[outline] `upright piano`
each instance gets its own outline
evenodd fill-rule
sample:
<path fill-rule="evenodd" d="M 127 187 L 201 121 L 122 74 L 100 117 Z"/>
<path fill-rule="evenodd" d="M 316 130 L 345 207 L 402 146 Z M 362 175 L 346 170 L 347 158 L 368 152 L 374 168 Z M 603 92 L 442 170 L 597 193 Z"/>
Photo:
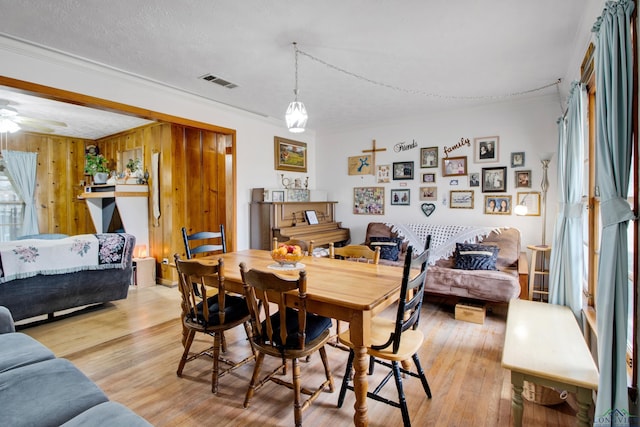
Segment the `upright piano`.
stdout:
<path fill-rule="evenodd" d="M 250 212 L 250 244 L 252 249 L 270 250 L 274 237 L 281 241 L 293 239 L 304 240 L 307 244 L 312 241 L 314 247 L 327 246 L 330 242 L 338 245 L 347 244 L 350 240 L 350 232 L 349 228 L 342 227 L 341 223 L 335 220 L 335 209 L 336 201 L 271 202 L 263 200 L 262 195 L 262 189 L 254 189 Z M 305 211 L 314 211 L 317 219 L 317 224 L 309 224 Z"/>

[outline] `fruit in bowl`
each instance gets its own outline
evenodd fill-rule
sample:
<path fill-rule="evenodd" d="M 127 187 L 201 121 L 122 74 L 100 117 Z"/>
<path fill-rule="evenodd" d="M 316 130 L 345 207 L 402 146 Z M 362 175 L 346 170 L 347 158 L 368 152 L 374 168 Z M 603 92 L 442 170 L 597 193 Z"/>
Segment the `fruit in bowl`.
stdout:
<path fill-rule="evenodd" d="M 280 243 L 277 248 L 271 251 L 271 257 L 282 266 L 287 265 L 294 265 L 304 257 L 304 255 L 299 245 L 289 245 L 282 243 Z"/>

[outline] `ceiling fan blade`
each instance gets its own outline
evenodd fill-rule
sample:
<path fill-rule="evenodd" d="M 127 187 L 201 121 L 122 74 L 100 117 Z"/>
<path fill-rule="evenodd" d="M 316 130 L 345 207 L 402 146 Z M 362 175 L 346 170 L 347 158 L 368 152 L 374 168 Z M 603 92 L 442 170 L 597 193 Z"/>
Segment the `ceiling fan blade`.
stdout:
<path fill-rule="evenodd" d="M 31 130 L 36 132 L 45 133 L 54 133 L 55 129 L 48 127 L 45 126 L 41 124 L 28 122 L 24 123 L 21 122 L 19 125 L 22 129 L 27 130 Z"/>
<path fill-rule="evenodd" d="M 14 119 L 17 123 L 21 124 L 30 125 L 46 125 L 63 127 L 67 127 L 67 124 L 63 122 L 45 119 L 40 119 L 23 116 L 18 115 Z"/>

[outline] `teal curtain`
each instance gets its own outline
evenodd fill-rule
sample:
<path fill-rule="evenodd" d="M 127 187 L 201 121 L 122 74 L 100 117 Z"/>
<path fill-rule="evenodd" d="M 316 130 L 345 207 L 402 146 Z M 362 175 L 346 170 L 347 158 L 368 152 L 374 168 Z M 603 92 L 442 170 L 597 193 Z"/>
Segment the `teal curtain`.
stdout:
<path fill-rule="evenodd" d="M 549 274 L 549 303 L 569 306 L 579 322 L 581 319 L 582 295 L 583 254 L 582 201 L 584 148 L 584 119 L 585 90 L 582 84 L 574 82 L 571 87 L 567 112 L 565 117 L 558 120 L 558 194 L 559 204 L 552 245 Z"/>
<path fill-rule="evenodd" d="M 39 232 L 37 215 L 34 197 L 36 181 L 37 153 L 4 150 L 2 153 L 9 178 L 13 184 L 17 193 L 21 198 L 25 204 L 24 216 L 20 236 L 38 234 Z"/>
<path fill-rule="evenodd" d="M 633 57 L 630 26 L 630 16 L 634 8 L 633 1 L 621 0 L 617 2 L 607 2 L 603 13 L 594 26 L 595 39 L 596 111 L 596 180 L 600 195 L 602 232 L 596 298 L 598 345 L 598 355 L 600 378 L 596 404 L 594 425 L 629 425 L 626 362 L 626 349 L 628 297 L 627 281 L 628 261 L 627 229 L 629 221 L 635 217 L 626 199 L 632 158 L 632 135 Z"/>

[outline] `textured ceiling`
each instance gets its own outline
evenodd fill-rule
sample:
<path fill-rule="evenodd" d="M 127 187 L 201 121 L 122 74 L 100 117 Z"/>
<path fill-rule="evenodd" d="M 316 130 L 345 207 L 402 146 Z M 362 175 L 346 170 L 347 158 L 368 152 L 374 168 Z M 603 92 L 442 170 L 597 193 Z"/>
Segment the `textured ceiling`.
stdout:
<path fill-rule="evenodd" d="M 584 20 L 582 7 L 597 0 L 482 0 L 429 0 L 378 1 L 358 0 L 253 0 L 231 1 L 199 0 L 180 2 L 173 0 L 136 1 L 124 0 L 60 0 L 47 2 L 36 0 L 0 0 L 0 34 L 80 57 L 251 112 L 280 120 L 293 97 L 294 77 L 294 56 L 291 42 L 296 41 L 302 51 L 358 76 L 348 74 L 303 55 L 299 57 L 299 97 L 309 112 L 308 128 L 329 130 L 363 126 L 375 122 L 392 121 L 405 117 L 420 117 L 436 109 L 460 107 L 502 99 L 502 95 L 522 92 L 550 84 L 565 75 Z M 198 78 L 207 72 L 239 85 L 233 89 L 226 89 Z M 554 86 L 525 96 L 555 93 Z"/>

